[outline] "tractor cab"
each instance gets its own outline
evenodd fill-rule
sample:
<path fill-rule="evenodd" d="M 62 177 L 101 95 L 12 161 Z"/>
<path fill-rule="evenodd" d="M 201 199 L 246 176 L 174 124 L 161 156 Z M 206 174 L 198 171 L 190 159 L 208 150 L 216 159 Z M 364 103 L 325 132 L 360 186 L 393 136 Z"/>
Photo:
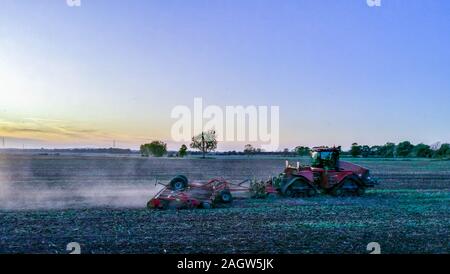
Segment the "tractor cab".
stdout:
<path fill-rule="evenodd" d="M 339 171 L 339 161 L 341 149 L 341 147 L 335 147 L 331 148 L 325 147 L 315 147 L 317 148 L 313 148 L 311 153 L 312 155 L 312 162 L 311 166 L 314 168 L 318 168 L 328 170 L 332 170 Z"/>

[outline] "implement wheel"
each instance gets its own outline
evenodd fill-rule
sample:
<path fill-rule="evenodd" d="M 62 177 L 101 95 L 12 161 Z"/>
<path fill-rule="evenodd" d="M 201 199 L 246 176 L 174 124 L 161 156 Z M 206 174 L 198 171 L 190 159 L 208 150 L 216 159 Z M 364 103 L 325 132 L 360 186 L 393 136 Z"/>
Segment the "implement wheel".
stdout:
<path fill-rule="evenodd" d="M 180 191 L 183 190 L 188 187 L 188 181 L 185 175 L 178 175 L 171 180 L 169 184 L 172 190 L 176 191 Z"/>
<path fill-rule="evenodd" d="M 231 195 L 230 191 L 226 190 L 222 190 L 219 195 L 220 201 L 224 203 L 231 203 L 233 199 L 232 195 Z"/>
<path fill-rule="evenodd" d="M 211 209 L 212 207 L 212 203 L 208 201 L 203 201 L 201 205 L 203 209 Z"/>

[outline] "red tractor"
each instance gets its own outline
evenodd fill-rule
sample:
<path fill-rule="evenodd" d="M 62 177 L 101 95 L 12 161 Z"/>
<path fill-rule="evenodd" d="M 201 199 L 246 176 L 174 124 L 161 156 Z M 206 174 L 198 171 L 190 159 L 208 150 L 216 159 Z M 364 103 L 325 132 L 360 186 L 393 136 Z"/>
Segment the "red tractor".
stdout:
<path fill-rule="evenodd" d="M 302 166 L 298 164 L 294 167 L 287 164 L 284 172 L 277 177 L 272 179 L 272 183 L 282 195 L 290 197 L 307 196 L 313 196 L 321 192 L 336 196 L 353 195 L 362 196 L 365 192 L 366 188 L 375 186 L 376 182 L 370 175 L 369 170 L 358 165 L 340 160 L 341 147 L 335 147 L 331 148 L 325 147 L 317 147 L 312 149 L 312 162 L 311 166 Z"/>

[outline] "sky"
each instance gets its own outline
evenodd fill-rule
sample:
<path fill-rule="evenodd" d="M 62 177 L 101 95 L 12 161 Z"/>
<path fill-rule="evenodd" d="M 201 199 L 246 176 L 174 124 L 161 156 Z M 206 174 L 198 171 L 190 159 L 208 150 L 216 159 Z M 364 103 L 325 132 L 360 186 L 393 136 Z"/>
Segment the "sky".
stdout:
<path fill-rule="evenodd" d="M 334 1 L 326 0 L 82 0 L 80 7 L 69 7 L 64 0 L 0 0 L 0 136 L 5 137 L 5 147 L 47 148 L 58 147 L 111 147 L 114 139 L 118 147 L 137 149 L 140 143 L 162 139 L 174 150 L 180 145 L 171 137 L 171 129 L 175 121 L 170 115 L 174 107 L 182 104 L 193 108 L 194 98 L 202 97 L 204 105 L 231 106 L 280 106 L 280 149 L 304 145 L 340 145 L 347 147 L 354 142 L 371 145 L 407 140 L 418 143 L 450 142 L 450 34 L 450 2 L 445 0 L 381 0 L 381 7 L 371 7 L 363 0 Z M 224 142 L 219 144 L 219 150 L 243 149 L 243 142 Z"/>

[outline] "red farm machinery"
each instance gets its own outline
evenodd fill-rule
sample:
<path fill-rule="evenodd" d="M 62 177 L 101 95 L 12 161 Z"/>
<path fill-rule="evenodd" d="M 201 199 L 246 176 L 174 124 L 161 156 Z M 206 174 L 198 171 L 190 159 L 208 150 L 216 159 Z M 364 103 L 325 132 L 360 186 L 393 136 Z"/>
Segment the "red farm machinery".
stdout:
<path fill-rule="evenodd" d="M 314 196 L 320 193 L 330 194 L 334 196 L 340 196 L 355 195 L 360 196 L 365 193 L 366 188 L 375 186 L 376 182 L 371 176 L 368 169 L 352 163 L 340 160 L 341 147 L 335 147 L 331 148 L 325 147 L 317 147 L 312 149 L 311 153 L 312 157 L 312 162 L 311 166 L 303 166 L 297 163 L 297 166 L 291 166 L 287 163 L 284 172 L 272 179 L 272 185 L 284 196 L 290 197 L 309 196 Z"/>
<path fill-rule="evenodd" d="M 368 169 L 352 163 L 340 160 L 341 147 L 316 147 L 311 150 L 312 162 L 309 166 L 298 164 L 292 167 L 287 161 L 284 172 L 268 181 L 246 180 L 239 183 L 232 183 L 221 178 L 217 178 L 206 181 L 190 182 L 185 175 L 177 175 L 154 196 L 146 205 L 150 208 L 162 209 L 173 208 L 209 208 L 224 204 L 230 204 L 234 198 L 261 198 L 277 196 L 279 194 L 286 197 L 312 197 L 321 193 L 336 196 L 360 196 L 364 194 L 366 189 L 378 183 L 371 177 Z"/>
<path fill-rule="evenodd" d="M 150 208 L 162 209 L 173 208 L 210 208 L 222 204 L 228 204 L 232 202 L 234 198 L 238 197 L 243 198 L 251 198 L 252 194 L 250 180 L 246 180 L 236 184 L 221 178 L 215 178 L 208 181 L 189 182 L 187 177 L 183 175 L 177 175 L 155 195 L 146 205 Z M 277 193 L 276 191 L 269 182 L 264 183 L 262 192 L 266 195 Z"/>

